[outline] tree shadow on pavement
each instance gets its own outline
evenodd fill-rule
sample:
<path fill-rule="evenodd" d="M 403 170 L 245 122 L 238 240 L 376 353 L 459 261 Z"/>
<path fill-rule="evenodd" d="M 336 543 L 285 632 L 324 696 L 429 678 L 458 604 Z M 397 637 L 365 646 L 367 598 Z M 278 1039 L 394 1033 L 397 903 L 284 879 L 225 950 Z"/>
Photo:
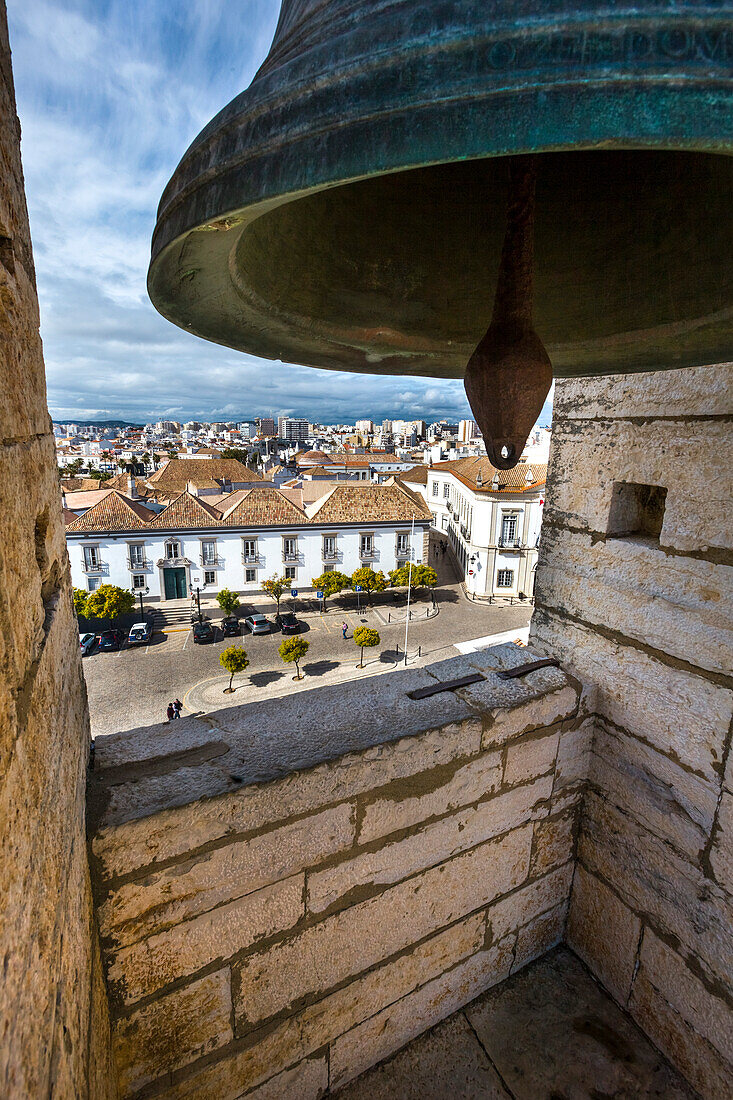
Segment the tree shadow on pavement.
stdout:
<path fill-rule="evenodd" d="M 313 662 L 302 666 L 305 673 L 316 676 L 325 674 L 327 672 L 332 671 L 339 667 L 339 662 L 328 660 L 320 660 L 322 661 Z"/>
<path fill-rule="evenodd" d="M 264 687 L 282 678 L 286 673 L 279 671 L 264 671 L 262 672 L 253 673 L 250 677 L 251 684 L 258 687 Z"/>
<path fill-rule="evenodd" d="M 400 651 L 396 649 L 389 649 L 381 652 L 379 656 L 379 662 L 386 664 L 394 664 L 400 657 Z"/>

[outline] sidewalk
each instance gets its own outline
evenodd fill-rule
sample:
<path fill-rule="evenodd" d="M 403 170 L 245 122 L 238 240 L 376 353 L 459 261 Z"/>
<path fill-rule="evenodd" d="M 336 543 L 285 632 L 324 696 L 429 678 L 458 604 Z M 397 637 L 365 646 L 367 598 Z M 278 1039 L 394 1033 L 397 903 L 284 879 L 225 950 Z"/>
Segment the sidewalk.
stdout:
<path fill-rule="evenodd" d="M 225 673 L 207 678 L 192 686 L 182 698 L 184 711 L 193 714 L 207 713 L 264 699 L 286 696 L 324 686 L 382 675 L 405 667 L 405 652 L 399 647 L 381 652 L 377 658 L 369 657 L 369 650 L 364 651 L 364 669 L 358 668 L 359 650 L 355 646 L 353 658 L 340 661 L 325 660 L 313 662 L 305 661 L 301 666 L 302 680 L 295 681 L 295 666 L 234 676 L 234 694 L 223 694 L 230 677 Z M 526 646 L 529 628 L 525 627 L 479 638 L 472 641 L 452 643 L 420 654 L 419 647 L 410 648 L 407 663 L 408 667 L 422 667 L 454 655 L 469 653 L 508 641 Z"/>

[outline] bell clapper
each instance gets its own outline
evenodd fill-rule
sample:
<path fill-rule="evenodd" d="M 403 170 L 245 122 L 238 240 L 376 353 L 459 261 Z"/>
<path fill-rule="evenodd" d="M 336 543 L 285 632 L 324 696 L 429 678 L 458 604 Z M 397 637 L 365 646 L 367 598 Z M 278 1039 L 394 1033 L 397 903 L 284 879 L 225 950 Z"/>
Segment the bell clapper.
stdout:
<path fill-rule="evenodd" d="M 464 379 L 466 394 L 482 434 L 489 459 L 497 469 L 511 469 L 517 464 L 528 436 L 541 411 L 552 383 L 552 368 L 548 354 L 532 325 L 534 231 L 535 194 L 538 156 L 513 156 L 509 161 L 509 190 L 507 208 L 507 226 L 501 254 L 493 312 L 490 326 L 469 360 Z"/>

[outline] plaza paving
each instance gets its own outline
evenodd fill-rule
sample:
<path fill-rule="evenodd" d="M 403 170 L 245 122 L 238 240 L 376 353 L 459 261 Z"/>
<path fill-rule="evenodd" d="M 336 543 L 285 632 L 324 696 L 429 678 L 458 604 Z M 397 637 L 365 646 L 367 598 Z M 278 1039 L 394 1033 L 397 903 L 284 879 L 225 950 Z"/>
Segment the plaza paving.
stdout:
<path fill-rule="evenodd" d="M 293 682 L 294 667 L 284 665 L 277 650 L 284 637 L 280 634 L 223 639 L 219 630 L 214 643 L 196 646 L 188 629 L 155 634 L 149 646 L 109 653 L 95 652 L 83 660 L 94 737 L 164 721 L 167 704 L 177 696 L 192 714 L 253 701 L 258 697 L 284 694 L 344 679 L 370 676 L 404 666 L 405 606 L 386 597 L 376 607 L 357 611 L 353 594 L 330 602 L 325 615 L 316 610 L 314 601 L 297 600 L 295 609 L 310 647 L 302 668 L 305 680 Z M 409 627 L 408 658 L 410 665 L 429 663 L 456 654 L 455 644 L 527 626 L 531 609 L 528 605 L 502 606 L 468 601 L 459 586 L 449 554 L 439 560 L 439 580 L 435 595 L 437 615 L 425 617 L 431 602 L 421 594 L 412 604 L 414 615 Z M 220 650 L 237 641 L 245 647 L 251 664 L 246 671 L 235 678 L 233 695 L 222 694 L 229 680 L 219 665 Z M 365 652 L 366 669 L 356 670 L 360 655 L 352 637 L 354 628 L 366 624 L 380 631 L 381 646 Z M 262 597 L 243 605 L 243 614 L 256 609 L 274 618 L 275 602 Z M 341 622 L 347 621 L 349 638 L 342 639 Z M 213 622 L 222 612 L 205 608 Z"/>

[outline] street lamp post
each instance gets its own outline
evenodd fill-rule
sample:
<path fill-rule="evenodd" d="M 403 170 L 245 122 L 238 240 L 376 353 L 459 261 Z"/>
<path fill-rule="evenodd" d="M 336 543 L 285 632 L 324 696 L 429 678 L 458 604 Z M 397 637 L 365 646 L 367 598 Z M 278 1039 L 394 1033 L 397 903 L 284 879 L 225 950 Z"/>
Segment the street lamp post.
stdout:
<path fill-rule="evenodd" d="M 408 561 L 408 586 L 407 609 L 407 613 L 405 633 L 405 650 L 404 665 L 407 666 L 408 662 L 408 640 L 410 616 L 411 581 L 412 565 L 412 559 L 414 536 L 414 512 L 412 518 L 410 540 L 410 555 Z"/>

